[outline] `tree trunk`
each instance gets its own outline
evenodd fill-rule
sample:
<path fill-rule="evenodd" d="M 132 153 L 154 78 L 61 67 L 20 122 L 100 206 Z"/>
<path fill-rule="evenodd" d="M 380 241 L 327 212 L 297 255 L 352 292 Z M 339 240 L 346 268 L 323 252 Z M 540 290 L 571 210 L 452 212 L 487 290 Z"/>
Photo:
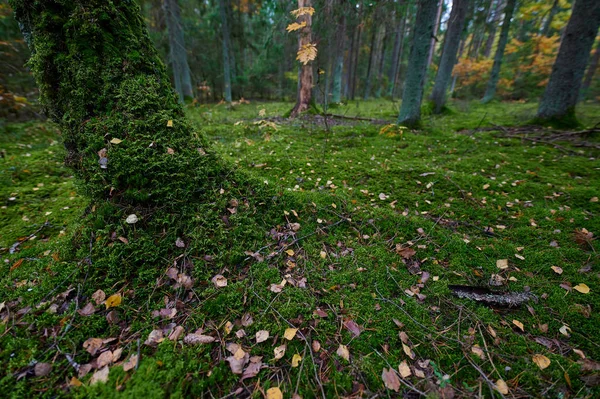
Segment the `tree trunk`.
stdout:
<path fill-rule="evenodd" d="M 367 75 L 365 81 L 365 87 L 364 100 L 368 99 L 370 93 L 372 73 L 373 69 L 373 64 L 375 63 L 373 59 L 376 53 L 376 48 L 375 50 L 376 44 L 378 27 L 377 29 L 374 22 L 372 27 L 372 33 L 369 57 L 367 69 Z"/>
<path fill-rule="evenodd" d="M 491 55 L 492 50 L 495 39 L 496 34 L 500 19 L 502 8 L 503 0 L 498 0 L 494 12 L 493 17 L 489 24 L 488 35 L 485 46 L 484 53 L 484 57 L 488 59 Z"/>
<path fill-rule="evenodd" d="M 304 65 L 299 66 L 299 71 L 298 88 L 296 104 L 292 110 L 290 117 L 295 117 L 309 109 L 312 97 L 313 79 L 313 67 L 312 61 Z M 306 22 L 306 26 L 300 30 L 299 39 L 299 49 L 311 43 L 312 39 L 312 31 L 311 27 L 312 23 L 312 18 L 310 14 L 304 14 L 298 18 L 298 23 Z M 311 0 L 298 0 L 298 8 L 311 7 Z"/>
<path fill-rule="evenodd" d="M 164 0 L 164 7 L 166 18 L 169 42 L 170 56 L 170 60 L 172 67 L 176 91 L 178 92 L 180 101 L 183 102 L 194 97 L 191 79 L 191 75 L 187 57 L 187 52 L 185 47 L 184 34 L 181 19 L 181 11 L 177 0 Z"/>
<path fill-rule="evenodd" d="M 342 83 L 344 60 L 344 52 L 346 28 L 346 18 L 344 13 L 342 16 L 342 20 L 338 26 L 337 30 L 336 45 L 337 46 L 333 69 L 332 96 L 332 103 L 337 104 L 341 103 Z"/>
<path fill-rule="evenodd" d="M 444 0 L 439 0 L 437 11 L 436 20 L 432 34 L 431 41 L 431 46 L 429 50 L 427 61 L 427 69 L 430 66 L 432 61 L 435 50 L 437 39 L 436 41 L 436 36 L 438 31 L 441 20 L 441 14 L 444 2 Z M 432 1 L 434 0 L 429 0 Z"/>
<path fill-rule="evenodd" d="M 516 0 L 508 0 L 505 9 L 505 14 L 499 40 L 498 46 L 495 54 L 493 66 L 490 75 L 485 94 L 482 100 L 482 103 L 489 103 L 494 98 L 500 76 L 500 72 L 505 48 L 507 44 L 512 16 L 515 9 Z"/>
<path fill-rule="evenodd" d="M 222 45 L 223 49 L 224 84 L 224 88 L 223 95 L 226 102 L 231 104 L 232 100 L 231 79 L 231 74 L 230 53 L 231 49 L 230 38 L 230 32 L 226 8 L 225 0 L 219 0 L 220 18 L 221 16 L 223 41 Z"/>
<path fill-rule="evenodd" d="M 449 26 L 445 36 L 443 50 L 431 97 L 434 107 L 434 113 L 440 113 L 445 105 L 446 99 L 446 92 L 452 75 L 452 71 L 457 59 L 457 53 L 463 29 L 468 6 L 468 0 L 453 0 L 452 10 L 449 21 Z"/>
<path fill-rule="evenodd" d="M 541 121 L 553 121 L 566 126 L 577 124 L 575 114 L 575 108 L 578 98 L 583 76 L 589 59 L 590 54 L 600 23 L 600 2 L 596 0 L 576 0 L 555 62 L 546 88 L 538 109 L 537 118 Z"/>
<path fill-rule="evenodd" d="M 554 17 L 559 10 L 559 7 L 558 0 L 554 0 L 553 4 L 550 10 L 547 18 L 544 24 L 544 26 L 542 30 L 542 34 L 547 37 L 551 37 L 551 30 L 552 32 L 551 25 L 554 18 Z"/>
<path fill-rule="evenodd" d="M 393 98 L 397 82 L 398 72 L 402 50 L 403 43 L 404 39 L 404 35 L 406 16 L 406 11 L 401 16 L 401 20 L 400 25 L 396 33 L 393 51 L 392 54 L 392 61 L 388 77 L 389 81 L 389 85 L 388 96 Z"/>
<path fill-rule="evenodd" d="M 387 41 L 385 35 L 386 30 L 384 25 L 382 30 L 382 34 L 380 50 L 379 65 L 376 84 L 375 97 L 380 99 L 381 95 L 382 88 L 384 69 L 385 59 L 386 47 Z"/>
<path fill-rule="evenodd" d="M 583 99 L 586 97 L 588 91 L 595 73 L 597 69 L 600 62 L 600 40 L 597 45 L 592 59 L 587 69 L 587 72 L 584 80 L 582 86 L 581 94 L 580 98 Z"/>
<path fill-rule="evenodd" d="M 379 68 L 379 57 L 382 56 L 381 52 L 383 39 L 385 35 L 385 25 L 379 23 L 379 19 L 376 12 L 373 25 L 373 33 L 367 74 L 365 86 L 365 91 L 364 98 L 365 100 L 369 98 L 371 94 L 371 90 L 374 77 L 378 72 Z"/>
<path fill-rule="evenodd" d="M 357 72 L 358 64 L 358 60 L 360 52 L 361 39 L 362 31 L 362 25 L 359 21 L 359 24 L 356 29 L 355 40 L 354 53 L 351 60 L 352 66 L 352 70 L 351 68 L 352 73 L 350 77 L 350 99 L 354 101 L 356 94 Z"/>
<path fill-rule="evenodd" d="M 429 0 L 420 0 L 418 4 L 418 9 L 415 23 L 411 49 L 408 64 L 408 71 L 402 99 L 401 109 L 399 114 L 398 123 L 410 127 L 417 127 L 420 123 L 421 109 L 425 78 L 427 71 L 427 61 L 432 42 L 431 37 L 435 26 L 437 22 L 436 17 L 437 3 Z"/>

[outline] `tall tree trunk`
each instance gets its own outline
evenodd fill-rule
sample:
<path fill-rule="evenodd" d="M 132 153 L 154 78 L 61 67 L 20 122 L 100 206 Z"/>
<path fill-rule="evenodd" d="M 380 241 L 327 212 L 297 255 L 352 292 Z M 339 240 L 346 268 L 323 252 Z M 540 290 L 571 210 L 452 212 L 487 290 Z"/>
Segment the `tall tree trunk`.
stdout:
<path fill-rule="evenodd" d="M 554 17 L 559 10 L 559 7 L 558 0 L 554 0 L 554 1 L 544 24 L 544 26 L 542 30 L 542 34 L 547 37 L 550 37 L 552 29 L 551 30 L 551 25 L 553 21 Z"/>
<path fill-rule="evenodd" d="M 492 50 L 496 35 L 498 25 L 499 25 L 503 2 L 503 0 L 498 0 L 494 12 L 493 17 L 489 23 L 488 36 L 486 40 L 484 52 L 484 57 L 488 59 L 491 55 Z"/>
<path fill-rule="evenodd" d="M 407 11 L 401 14 L 401 18 L 399 27 L 396 32 L 394 46 L 392 54 L 392 61 L 388 76 L 389 81 L 389 85 L 388 96 L 393 98 L 397 82 L 398 72 L 402 50 L 403 43 L 404 39 L 404 34 L 406 17 Z"/>
<path fill-rule="evenodd" d="M 350 81 L 350 99 L 354 100 L 356 95 L 357 75 L 358 64 L 358 60 L 360 52 L 361 39 L 362 33 L 362 25 L 359 18 L 359 24 L 357 27 L 356 33 L 354 53 L 352 57 L 352 75 Z"/>
<path fill-rule="evenodd" d="M 380 49 L 379 64 L 376 83 L 375 97 L 380 99 L 381 95 L 382 87 L 384 70 L 385 58 L 386 49 L 387 45 L 387 41 L 385 35 L 386 30 L 384 25 L 382 36 Z"/>
<path fill-rule="evenodd" d="M 427 62 L 427 69 L 430 66 L 432 61 L 435 50 L 436 44 L 436 37 L 439 27 L 441 20 L 441 14 L 444 2 L 444 0 L 438 0 L 438 5 L 435 23 L 432 34 L 431 40 L 431 44 L 428 55 Z M 429 0 L 432 1 L 434 0 Z"/>
<path fill-rule="evenodd" d="M 191 75 L 187 57 L 187 52 L 185 46 L 184 34 L 181 19 L 181 11 L 177 0 L 164 0 L 164 8 L 166 17 L 169 41 L 170 57 L 176 90 L 179 95 L 180 101 L 183 102 L 187 99 L 191 99 L 194 95 L 191 80 Z"/>
<path fill-rule="evenodd" d="M 375 25 L 375 23 L 373 23 L 370 49 L 367 70 L 367 75 L 365 81 L 365 87 L 364 100 L 368 99 L 370 93 L 372 73 L 374 61 L 373 59 L 376 53 L 375 49 L 376 45 L 376 40 L 378 28 Z"/>
<path fill-rule="evenodd" d="M 431 37 L 433 33 L 434 27 L 437 22 L 436 17 L 437 3 L 429 0 L 420 0 L 418 4 L 418 9 L 415 23 L 411 49 L 408 64 L 408 71 L 405 83 L 398 123 L 410 127 L 417 127 L 420 123 L 421 109 L 425 78 L 427 71 L 427 62 L 429 51 L 431 47 Z"/>
<path fill-rule="evenodd" d="M 219 6 L 222 25 L 223 45 L 222 43 L 223 51 L 224 82 L 224 90 L 223 94 L 224 98 L 227 103 L 232 103 L 231 76 L 230 53 L 231 49 L 230 38 L 230 33 L 225 1 L 226 0 L 219 0 Z"/>
<path fill-rule="evenodd" d="M 575 108 L 578 98 L 583 76 L 589 59 L 590 54 L 600 23 L 600 2 L 596 0 L 576 0 L 555 62 L 546 88 L 538 109 L 537 118 L 541 121 L 555 121 L 565 125 L 576 125 Z"/>
<path fill-rule="evenodd" d="M 346 18 L 344 13 L 342 16 L 342 21 L 338 25 L 336 35 L 336 45 L 337 47 L 334 61 L 333 70 L 332 95 L 332 103 L 337 104 L 341 103 L 342 83 L 344 60 L 344 52 L 346 29 Z"/>
<path fill-rule="evenodd" d="M 587 73 L 586 74 L 582 86 L 581 94 L 580 98 L 583 99 L 586 97 L 588 91 L 595 73 L 597 69 L 600 62 L 600 40 L 596 47 L 594 54 L 590 63 L 587 69 Z"/>
<path fill-rule="evenodd" d="M 382 44 L 385 33 L 385 25 L 376 23 L 379 19 L 376 12 L 373 25 L 373 33 L 367 74 L 366 78 L 364 100 L 368 99 L 371 95 L 373 79 L 377 74 L 379 69 L 379 57 L 382 56 L 381 52 Z"/>
<path fill-rule="evenodd" d="M 446 99 L 446 92 L 452 75 L 452 71 L 457 59 L 457 53 L 463 29 L 468 6 L 468 0 L 453 0 L 452 10 L 450 15 L 449 26 L 445 36 L 443 50 L 431 97 L 434 107 L 434 113 L 440 113 L 445 105 Z"/>
<path fill-rule="evenodd" d="M 516 0 L 508 0 L 505 9 L 505 14 L 499 40 L 498 46 L 495 54 L 493 66 L 490 75 L 485 94 L 482 100 L 482 103 L 488 103 L 494 98 L 500 76 L 500 72 L 505 48 L 507 44 L 512 16 L 515 9 Z"/>
<path fill-rule="evenodd" d="M 298 88 L 296 104 L 292 110 L 290 117 L 295 117 L 309 109 L 311 101 L 313 84 L 313 69 L 312 60 L 305 65 L 301 65 L 299 68 Z M 300 49 L 304 46 L 311 44 L 312 38 L 312 31 L 311 27 L 312 23 L 312 18 L 310 14 L 304 14 L 298 18 L 298 23 L 306 22 L 306 26 L 301 29 L 299 36 L 298 49 Z M 298 0 L 298 8 L 311 7 L 311 0 Z"/>

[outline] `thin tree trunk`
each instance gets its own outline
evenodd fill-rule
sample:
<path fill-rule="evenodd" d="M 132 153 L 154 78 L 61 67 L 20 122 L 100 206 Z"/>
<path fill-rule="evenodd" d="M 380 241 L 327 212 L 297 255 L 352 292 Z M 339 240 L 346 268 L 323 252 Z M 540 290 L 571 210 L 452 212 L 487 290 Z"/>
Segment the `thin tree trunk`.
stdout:
<path fill-rule="evenodd" d="M 352 70 L 352 74 L 350 84 L 350 96 L 351 100 L 354 100 L 356 95 L 357 75 L 358 64 L 358 60 L 360 52 L 361 39 L 362 33 L 362 24 L 359 24 L 357 28 L 356 37 L 356 44 L 354 49 L 354 53 L 352 63 L 353 65 Z"/>
<path fill-rule="evenodd" d="M 374 61 L 373 59 L 376 53 L 376 48 L 375 50 L 376 45 L 377 35 L 378 30 L 374 22 L 372 28 L 372 33 L 369 57 L 367 69 L 367 75 L 365 81 L 365 87 L 364 100 L 368 99 L 370 93 L 372 73 Z"/>
<path fill-rule="evenodd" d="M 582 99 L 586 96 L 592 81 L 592 80 L 600 62 L 600 40 L 596 47 L 594 54 L 590 63 L 587 69 L 587 72 L 584 79 L 581 92 L 582 94 L 580 98 Z"/>
<path fill-rule="evenodd" d="M 387 41 L 385 37 L 385 32 L 386 30 L 384 26 L 381 41 L 382 45 L 380 46 L 381 50 L 380 51 L 379 64 L 375 94 L 376 99 L 381 97 L 383 75 L 384 73 L 385 55 L 387 45 Z"/>
<path fill-rule="evenodd" d="M 354 53 L 354 49 L 356 45 L 356 32 L 358 28 L 355 28 L 351 35 L 350 44 L 349 50 L 347 54 L 346 71 L 345 94 L 343 95 L 347 98 L 352 98 L 352 83 L 353 69 L 354 65 L 353 63 Z"/>
<path fill-rule="evenodd" d="M 296 103 L 291 113 L 290 117 L 295 117 L 309 109 L 311 101 L 313 82 L 313 66 L 311 61 L 306 64 L 299 67 L 299 73 L 297 99 Z M 306 26 L 301 29 L 299 37 L 299 49 L 306 45 L 310 44 L 312 39 L 312 32 L 311 28 L 312 22 L 312 18 L 310 14 L 304 14 L 298 18 L 298 23 L 306 22 Z M 311 7 L 311 0 L 298 0 L 298 8 Z"/>
<path fill-rule="evenodd" d="M 399 114 L 398 123 L 404 125 L 411 127 L 417 127 L 420 123 L 421 109 L 425 78 L 427 71 L 427 61 L 432 42 L 430 40 L 435 26 L 437 22 L 436 17 L 437 3 L 429 0 L 420 0 L 418 4 L 418 9 L 415 23 L 411 49 L 408 64 L 408 71 L 402 99 L 401 109 Z"/>
<path fill-rule="evenodd" d="M 516 0 L 508 0 L 505 9 L 505 14 L 499 40 L 498 46 L 495 54 L 493 66 L 490 75 L 485 94 L 482 100 L 482 103 L 488 103 L 494 98 L 496 91 L 498 82 L 500 78 L 500 72 L 505 48 L 507 44 L 512 16 L 515 9 Z"/>
<path fill-rule="evenodd" d="M 553 66 L 549 81 L 539 106 L 537 116 L 540 121 L 555 121 L 563 125 L 576 125 L 575 108 L 578 98 L 583 76 L 589 59 L 590 54 L 600 23 L 600 2 L 596 0 L 576 0 L 555 62 Z"/>
<path fill-rule="evenodd" d="M 378 19 L 377 12 L 374 19 L 372 41 L 367 73 L 364 98 L 365 100 L 369 98 L 371 94 L 371 90 L 374 76 L 378 73 L 379 62 L 378 61 L 380 56 L 383 39 L 385 32 L 385 25 L 383 24 L 377 25 Z"/>
<path fill-rule="evenodd" d="M 428 69 L 432 62 L 437 40 L 436 39 L 437 32 L 441 21 L 441 14 L 444 2 L 444 0 L 438 0 L 438 5 L 435 23 L 431 39 L 431 44 L 427 60 L 427 67 Z M 430 0 L 428 1 L 434 1 Z"/>
<path fill-rule="evenodd" d="M 493 17 L 489 24 L 489 29 L 488 35 L 485 46 L 484 53 L 484 58 L 490 58 L 491 54 L 496 35 L 498 25 L 499 25 L 503 2 L 503 0 L 498 0 L 494 12 Z"/>
<path fill-rule="evenodd" d="M 544 26 L 542 30 L 542 34 L 547 37 L 551 37 L 551 25 L 555 15 L 559 11 L 559 7 L 558 0 L 554 0 L 553 4 L 550 10 L 547 18 L 544 24 Z"/>
<path fill-rule="evenodd" d="M 184 34 L 181 19 L 181 11 L 177 0 L 164 0 L 164 8 L 166 17 L 169 41 L 170 57 L 174 78 L 175 87 L 181 102 L 193 98 L 193 90 L 191 82 L 191 77 L 190 70 L 187 58 L 187 52 L 185 46 Z"/>
<path fill-rule="evenodd" d="M 231 78 L 230 51 L 230 33 L 226 9 L 225 0 L 219 0 L 219 4 L 221 20 L 222 24 L 223 45 L 223 56 L 224 78 L 224 90 L 223 94 L 224 98 L 227 103 L 232 103 Z"/>
<path fill-rule="evenodd" d="M 446 99 L 446 92 L 452 75 L 452 71 L 457 59 L 457 53 L 463 29 L 468 6 L 468 0 L 453 0 L 452 10 L 450 15 L 449 26 L 445 36 L 443 50 L 431 97 L 434 107 L 434 113 L 440 113 L 445 105 Z"/>
<path fill-rule="evenodd" d="M 401 51 L 404 39 L 404 32 L 406 17 L 406 11 L 401 16 L 400 26 L 396 32 L 395 40 L 392 55 L 392 61 L 388 77 L 389 81 L 389 85 L 388 96 L 393 98 L 397 80 L 399 65 L 400 65 Z"/>
<path fill-rule="evenodd" d="M 346 28 L 346 18 L 344 13 L 337 30 L 336 45 L 337 46 L 336 55 L 334 60 L 333 73 L 332 96 L 332 103 L 337 104 L 341 103 L 342 83 L 344 60 L 344 52 Z"/>

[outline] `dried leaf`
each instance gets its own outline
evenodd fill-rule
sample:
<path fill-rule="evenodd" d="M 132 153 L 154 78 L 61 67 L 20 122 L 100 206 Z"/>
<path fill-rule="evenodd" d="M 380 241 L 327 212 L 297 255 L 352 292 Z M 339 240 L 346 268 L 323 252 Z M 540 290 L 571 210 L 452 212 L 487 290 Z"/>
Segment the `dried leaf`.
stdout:
<path fill-rule="evenodd" d="M 291 363 L 292 367 L 298 367 L 299 363 L 302 359 L 301 355 L 300 355 L 297 353 L 293 355 Z"/>
<path fill-rule="evenodd" d="M 336 352 L 339 356 L 348 361 L 349 361 L 350 355 L 349 351 L 346 345 L 344 345 L 340 344 Z"/>
<path fill-rule="evenodd" d="M 39 362 L 41 363 L 36 363 L 34 367 L 34 372 L 36 377 L 43 377 L 49 375 L 52 369 L 52 365 L 48 363 L 43 363 Z"/>
<path fill-rule="evenodd" d="M 404 343 L 402 343 L 403 350 L 406 355 L 411 359 L 413 359 L 415 358 L 415 354 L 409 346 Z"/>
<path fill-rule="evenodd" d="M 524 326 L 522 322 L 521 324 L 521 322 L 517 320 L 513 320 L 512 323 L 517 326 L 520 330 L 524 332 Z"/>
<path fill-rule="evenodd" d="M 243 315 L 241 321 L 242 326 L 247 327 L 251 326 L 253 324 L 253 320 L 252 316 L 248 313 L 247 313 Z"/>
<path fill-rule="evenodd" d="M 574 289 L 581 293 L 586 294 L 587 294 L 590 292 L 590 288 L 585 284 L 583 283 L 581 283 L 572 288 Z"/>
<path fill-rule="evenodd" d="M 266 393 L 266 399 L 283 399 L 283 396 L 281 390 L 277 387 L 271 387 L 273 388 L 269 388 Z"/>
<path fill-rule="evenodd" d="M 88 302 L 84 308 L 77 311 L 78 314 L 85 317 L 89 316 L 95 313 L 95 309 L 94 305 L 90 302 Z"/>
<path fill-rule="evenodd" d="M 257 332 L 255 338 L 256 338 L 256 342 L 259 343 L 266 341 L 269 337 L 269 331 L 265 330 L 261 330 Z"/>
<path fill-rule="evenodd" d="M 138 362 L 138 356 L 135 354 L 134 354 L 125 362 L 123 364 L 123 370 L 126 372 L 133 369 L 137 366 Z"/>
<path fill-rule="evenodd" d="M 360 336 L 361 332 L 360 326 L 354 321 L 350 319 L 349 319 L 344 322 L 344 327 L 350 331 L 355 338 L 359 336 Z"/>
<path fill-rule="evenodd" d="M 533 362 L 542 370 L 548 367 L 551 363 L 550 359 L 545 356 L 541 354 L 534 354 L 532 358 Z"/>
<path fill-rule="evenodd" d="M 282 345 L 277 347 L 274 349 L 274 356 L 276 360 L 280 359 L 285 355 L 286 349 L 287 348 L 286 345 Z"/>
<path fill-rule="evenodd" d="M 501 379 L 497 379 L 496 383 L 494 388 L 499 392 L 504 395 L 506 395 L 510 392 L 509 391 L 508 387 L 505 381 Z"/>
<path fill-rule="evenodd" d="M 177 341 L 183 333 L 184 332 L 184 328 L 183 327 L 178 325 L 179 326 L 176 326 L 170 334 L 169 333 L 168 339 L 172 341 Z"/>
<path fill-rule="evenodd" d="M 119 144 L 123 141 L 122 140 L 117 138 L 112 138 L 114 139 L 110 140 L 110 143 L 115 144 Z"/>
<path fill-rule="evenodd" d="M 412 373 L 410 368 L 405 360 L 403 360 L 398 367 L 399 372 L 402 378 L 405 378 L 411 375 Z"/>
<path fill-rule="evenodd" d="M 400 386 L 400 381 L 397 374 L 396 373 L 392 368 L 388 369 L 384 368 L 382 374 L 382 379 L 386 388 L 392 390 L 396 392 L 399 392 Z"/>
<path fill-rule="evenodd" d="M 173 127 L 173 120 L 168 120 L 167 123 L 167 125 L 165 126 L 169 127 Z"/>
<path fill-rule="evenodd" d="M 296 60 L 300 61 L 303 65 L 307 65 L 311 61 L 315 60 L 317 55 L 317 49 L 315 45 L 310 43 L 304 45 L 298 49 L 297 54 Z"/>
<path fill-rule="evenodd" d="M 314 340 L 312 342 L 312 347 L 313 351 L 318 352 L 320 351 L 321 347 L 320 341 Z"/>
<path fill-rule="evenodd" d="M 152 330 L 144 344 L 152 347 L 156 347 L 158 343 L 162 342 L 164 339 L 163 330 Z"/>
<path fill-rule="evenodd" d="M 139 220 L 139 218 L 134 214 L 129 214 L 126 219 L 126 223 L 130 224 L 134 224 L 138 222 Z"/>
<path fill-rule="evenodd" d="M 218 274 L 213 277 L 211 281 L 212 281 L 216 288 L 222 288 L 226 286 L 227 286 L 227 279 L 222 275 Z"/>
<path fill-rule="evenodd" d="M 287 328 L 284 333 L 284 338 L 290 341 L 294 338 L 298 330 L 297 328 Z"/>
<path fill-rule="evenodd" d="M 559 274 L 559 275 L 563 273 L 563 269 L 557 266 L 551 266 L 551 268 L 555 273 Z"/>
<path fill-rule="evenodd" d="M 101 290 L 97 290 L 91 297 L 97 305 L 99 305 L 105 301 L 106 297 L 105 293 Z"/>
<path fill-rule="evenodd" d="M 301 7 L 299 8 L 290 12 L 295 18 L 297 18 L 304 15 L 308 15 L 312 16 L 314 14 L 315 10 L 313 7 Z"/>
<path fill-rule="evenodd" d="M 259 373 L 262 366 L 262 362 L 258 361 L 259 362 L 251 362 L 248 366 L 243 372 L 242 376 L 240 380 L 241 381 L 248 378 L 252 378 L 254 377 Z"/>
<path fill-rule="evenodd" d="M 508 263 L 508 259 L 500 259 L 496 261 L 496 264 L 497 268 L 501 269 L 505 269 L 509 267 Z"/>
<path fill-rule="evenodd" d="M 121 294 L 116 294 L 112 295 L 106 299 L 105 303 L 106 309 L 108 309 L 112 307 L 116 307 L 120 305 L 122 301 L 122 299 Z"/>
<path fill-rule="evenodd" d="M 111 364 L 113 360 L 113 355 L 112 351 L 108 350 L 100 354 L 100 355 L 97 360 L 97 368 L 101 368 L 103 367 Z"/>
<path fill-rule="evenodd" d="M 96 371 L 92 376 L 89 382 L 90 385 L 93 385 L 99 382 L 105 383 L 108 381 L 109 373 L 109 368 L 110 367 L 106 366 Z"/>

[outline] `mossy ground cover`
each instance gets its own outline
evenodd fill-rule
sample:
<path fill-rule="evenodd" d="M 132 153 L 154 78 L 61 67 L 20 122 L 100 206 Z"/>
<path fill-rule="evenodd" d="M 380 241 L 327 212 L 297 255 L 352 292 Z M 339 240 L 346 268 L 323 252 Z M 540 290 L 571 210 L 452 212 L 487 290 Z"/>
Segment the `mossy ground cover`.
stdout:
<path fill-rule="evenodd" d="M 187 216 L 194 231 L 166 232 L 161 241 L 186 237 L 180 252 L 154 253 L 152 240 L 142 240 L 131 225 L 95 238 L 74 254 L 71 242 L 81 242 L 83 215 L 102 211 L 87 208 L 68 169 L 62 167 L 63 152 L 56 129 L 47 123 L 5 124 L 0 146 L 7 153 L 0 161 L 0 246 L 2 253 L 0 348 L 0 388 L 14 397 L 53 396 L 106 397 L 221 397 L 227 395 L 261 397 L 272 387 L 279 387 L 286 397 L 398 396 L 384 385 L 381 372 L 405 362 L 412 374 L 401 379 L 399 393 L 426 393 L 432 397 L 500 397 L 504 380 L 509 396 L 556 397 L 593 397 L 599 394 L 597 363 L 581 359 L 599 360 L 599 247 L 592 234 L 600 231 L 600 163 L 593 147 L 573 148 L 573 153 L 474 130 L 478 127 L 521 124 L 533 118 L 537 104 L 504 103 L 500 104 L 455 103 L 445 116 L 424 115 L 424 130 L 416 132 L 389 128 L 381 135 L 382 124 L 358 120 L 330 120 L 328 130 L 321 119 L 312 117 L 287 122 L 278 117 L 290 109 L 288 103 L 249 103 L 228 109 L 223 105 L 190 108 L 187 115 L 214 143 L 214 149 L 256 187 L 256 198 L 235 186 L 214 192 L 215 204 L 207 204 L 206 211 L 223 210 L 218 218 L 200 213 Z M 537 299 L 517 309 L 496 309 L 452 295 L 449 285 L 490 286 L 497 291 L 530 291 Z M 128 371 L 111 363 L 108 383 L 89 384 L 92 373 L 79 377 L 76 365 L 98 365 L 99 352 L 123 350 L 115 364 L 139 355 L 138 367 Z M 399 103 L 372 101 L 347 104 L 333 109 L 334 114 L 395 122 Z M 127 253 L 147 259 L 148 268 L 128 270 L 128 260 L 115 255 L 110 270 L 97 269 L 91 249 L 100 246 L 118 254 L 121 245 L 139 246 Z M 262 356 L 259 374 L 242 379 L 230 369 L 231 343 L 239 344 L 248 356 Z M 98 304 L 91 315 L 82 311 L 97 290 L 121 295 L 122 302 L 112 309 Z M 153 329 L 168 333 L 178 324 L 186 330 L 178 340 L 165 339 L 156 345 L 144 345 Z M 600 120 L 597 106 L 583 105 L 577 118 L 587 127 Z M 181 339 L 200 328 L 214 343 L 187 345 Z M 89 338 L 114 338 L 93 355 L 82 346 Z M 190 287 L 167 276 L 171 267 L 194 280 Z M 535 354 L 547 357 L 551 364 L 542 370 L 534 361 Z M 35 372 L 35 362 L 52 364 L 50 373 Z M 227 279 L 227 285 L 219 288 L 210 280 L 218 273 Z M 178 312 L 153 318 L 152 312 L 174 307 Z M 291 342 L 283 337 L 286 328 L 299 328 Z M 271 336 L 258 344 L 254 335 L 265 329 Z M 275 359 L 274 349 L 286 344 L 282 359 Z M 508 268 L 498 269 L 497 260 L 508 259 Z M 244 199 L 261 203 L 246 207 Z"/>

